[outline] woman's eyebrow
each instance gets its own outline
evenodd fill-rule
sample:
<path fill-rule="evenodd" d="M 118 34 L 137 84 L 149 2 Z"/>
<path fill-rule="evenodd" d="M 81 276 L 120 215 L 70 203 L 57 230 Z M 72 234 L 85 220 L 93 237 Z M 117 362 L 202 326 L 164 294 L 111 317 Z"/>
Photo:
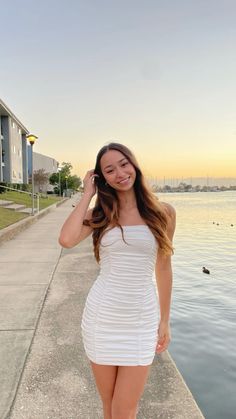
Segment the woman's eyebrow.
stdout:
<path fill-rule="evenodd" d="M 126 157 L 122 158 L 122 159 L 117 162 L 120 163 L 124 160 L 127 160 L 127 158 Z M 104 167 L 104 170 L 110 167 L 112 167 L 112 165 L 107 165 L 109 166 Z"/>

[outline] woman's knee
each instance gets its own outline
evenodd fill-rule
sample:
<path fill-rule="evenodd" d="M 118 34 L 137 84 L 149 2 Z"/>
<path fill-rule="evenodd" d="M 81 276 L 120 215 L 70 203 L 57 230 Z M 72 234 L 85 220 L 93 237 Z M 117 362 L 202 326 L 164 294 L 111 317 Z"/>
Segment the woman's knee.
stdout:
<path fill-rule="evenodd" d="M 136 417 L 137 409 L 137 405 L 132 405 L 132 406 L 125 403 L 120 400 L 114 400 L 113 398 L 111 408 L 112 415 L 112 419 L 135 419 Z"/>

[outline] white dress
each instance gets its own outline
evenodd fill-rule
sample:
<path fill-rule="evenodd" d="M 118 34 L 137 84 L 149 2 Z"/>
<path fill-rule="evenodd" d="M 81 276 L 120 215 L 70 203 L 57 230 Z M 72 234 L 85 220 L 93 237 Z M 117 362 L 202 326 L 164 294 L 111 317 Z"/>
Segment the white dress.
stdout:
<path fill-rule="evenodd" d="M 131 226 L 123 226 L 124 238 L 128 245 L 123 241 L 120 228 L 116 227 L 106 232 L 101 241 L 100 248 L 100 271 L 98 276 L 90 290 L 86 300 L 81 323 L 83 343 L 87 357 L 95 363 L 105 365 L 120 365 L 127 366 L 150 365 L 155 355 L 159 314 L 158 298 L 154 272 L 157 252 L 157 243 L 153 234 L 147 225 L 135 225 Z"/>

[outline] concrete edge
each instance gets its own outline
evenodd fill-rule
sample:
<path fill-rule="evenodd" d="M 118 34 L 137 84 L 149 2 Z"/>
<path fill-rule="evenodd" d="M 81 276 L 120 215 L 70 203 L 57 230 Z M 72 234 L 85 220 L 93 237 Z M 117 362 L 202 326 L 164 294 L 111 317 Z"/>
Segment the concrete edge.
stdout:
<path fill-rule="evenodd" d="M 195 399 L 192 393 L 184 379 L 184 378 L 180 372 L 175 362 L 170 354 L 168 350 L 167 349 L 166 354 L 169 359 L 169 361 L 173 366 L 176 371 L 176 375 L 177 374 L 179 378 L 182 383 L 183 387 L 185 387 L 187 394 L 188 392 L 192 400 L 193 405 L 195 405 L 195 407 L 198 412 L 200 417 L 202 417 L 202 419 L 205 419 L 202 412 Z"/>
<path fill-rule="evenodd" d="M 13 238 L 22 231 L 23 231 L 38 220 L 39 219 L 46 215 L 53 210 L 64 203 L 65 202 L 70 198 L 66 197 L 60 201 L 53 204 L 49 206 L 42 210 L 38 213 L 33 216 L 30 215 L 23 219 L 0 230 L 0 245 L 5 242 L 12 239 Z"/>

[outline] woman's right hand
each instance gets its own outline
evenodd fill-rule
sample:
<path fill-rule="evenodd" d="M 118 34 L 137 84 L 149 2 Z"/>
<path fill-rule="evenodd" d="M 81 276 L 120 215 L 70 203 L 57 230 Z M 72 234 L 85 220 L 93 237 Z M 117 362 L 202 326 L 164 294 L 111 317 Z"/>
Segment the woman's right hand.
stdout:
<path fill-rule="evenodd" d="M 94 169 L 92 169 L 88 171 L 87 172 L 83 180 L 84 191 L 84 195 L 85 193 L 91 196 L 91 199 L 96 193 L 96 186 L 94 181 L 94 177 L 98 177 L 98 175 L 96 174 L 94 174 Z"/>

